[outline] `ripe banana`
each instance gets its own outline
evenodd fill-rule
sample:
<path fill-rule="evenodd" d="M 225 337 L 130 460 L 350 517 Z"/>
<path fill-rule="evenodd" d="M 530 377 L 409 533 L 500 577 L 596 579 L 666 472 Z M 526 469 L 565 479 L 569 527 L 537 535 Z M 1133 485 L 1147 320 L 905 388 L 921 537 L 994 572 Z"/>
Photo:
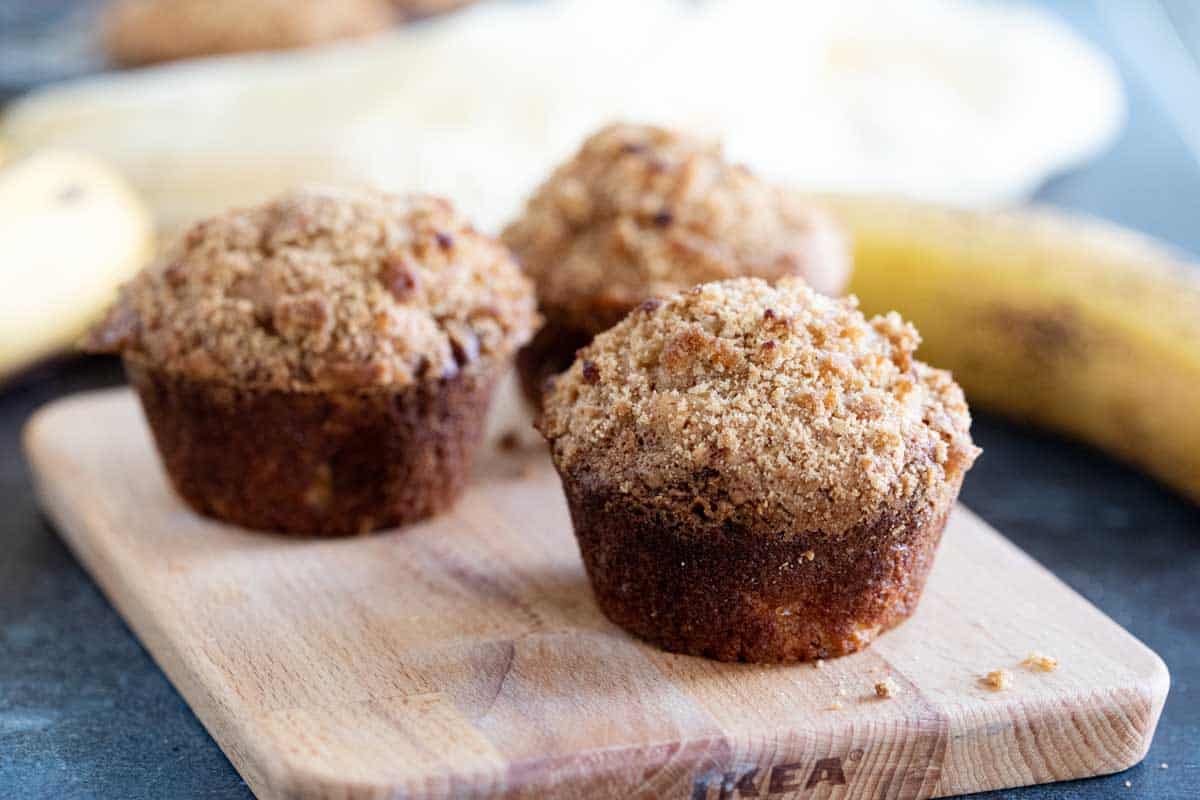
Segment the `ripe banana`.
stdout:
<path fill-rule="evenodd" d="M 892 200 L 841 195 L 818 198 L 845 224 L 855 242 L 855 271 L 850 287 L 868 314 L 895 309 L 914 322 L 923 336 L 922 359 L 952 370 L 972 404 L 1081 438 L 1143 469 L 1200 503 L 1200 268 L 1185 263 L 1163 245 L 1114 226 L 1049 211 L 969 212 Z"/>
<path fill-rule="evenodd" d="M 42 152 L 0 167 L 0 378 L 70 345 L 111 300 L 116 288 L 143 265 L 152 252 L 152 225 L 148 211 L 119 174 L 102 162 L 86 156 L 62 152 Z"/>

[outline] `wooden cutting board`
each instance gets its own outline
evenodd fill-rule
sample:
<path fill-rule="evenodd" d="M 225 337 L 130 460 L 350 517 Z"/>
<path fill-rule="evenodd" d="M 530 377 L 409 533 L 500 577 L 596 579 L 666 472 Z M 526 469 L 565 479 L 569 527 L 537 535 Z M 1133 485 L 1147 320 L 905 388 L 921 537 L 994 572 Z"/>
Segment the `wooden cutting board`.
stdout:
<path fill-rule="evenodd" d="M 259 797 L 352 798 L 484 796 L 912 798 L 938 796 L 1109 773 L 1135 764 L 1146 753 L 1168 689 L 1168 671 L 1157 656 L 965 509 L 954 512 L 920 611 L 863 653 L 815 666 L 739 666 L 663 653 L 628 636 L 602 618 L 589 592 L 556 478 L 543 452 L 488 453 L 477 471 L 476 484 L 451 515 L 405 531 L 349 540 L 308 541 L 250 533 L 193 516 L 169 490 L 134 398 L 126 389 L 78 396 L 43 408 L 28 426 L 26 445 L 45 508 L 63 535 Z M 1047 674 L 1020 665 L 1031 650 L 1056 656 L 1062 667 Z M 998 667 L 1012 671 L 1012 689 L 992 692 L 979 679 Z M 902 690 L 893 699 L 876 699 L 873 686 L 890 676 Z"/>

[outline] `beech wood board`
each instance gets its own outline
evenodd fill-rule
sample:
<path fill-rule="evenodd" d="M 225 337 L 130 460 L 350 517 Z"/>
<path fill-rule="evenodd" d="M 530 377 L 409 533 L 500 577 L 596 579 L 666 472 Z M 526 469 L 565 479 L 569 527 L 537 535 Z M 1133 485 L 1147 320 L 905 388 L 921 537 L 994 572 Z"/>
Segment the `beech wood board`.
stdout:
<path fill-rule="evenodd" d="M 307 540 L 252 533 L 197 517 L 170 491 L 133 394 L 123 389 L 69 397 L 40 410 L 26 429 L 26 446 L 44 507 L 59 531 L 260 798 L 523 797 L 926 798 L 1111 773 L 1139 762 L 1148 749 L 1169 685 L 1161 659 L 967 510 L 954 511 L 918 614 L 864 652 L 813 667 L 724 664 L 658 651 L 609 624 L 593 604 L 557 479 L 543 451 L 485 452 L 472 488 L 451 514 L 411 529 L 347 540 Z M 1031 650 L 1054 655 L 1062 666 L 1049 674 L 1020 664 Z M 980 677 L 998 667 L 1012 671 L 1013 688 L 997 692 L 984 687 Z M 877 699 L 873 686 L 889 676 L 902 690 L 892 699 Z"/>

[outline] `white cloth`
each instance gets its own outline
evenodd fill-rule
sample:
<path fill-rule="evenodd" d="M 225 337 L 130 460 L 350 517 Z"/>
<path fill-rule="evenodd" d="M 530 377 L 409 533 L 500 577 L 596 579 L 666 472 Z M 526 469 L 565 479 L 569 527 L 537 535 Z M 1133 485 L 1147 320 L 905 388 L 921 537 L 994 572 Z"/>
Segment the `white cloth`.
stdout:
<path fill-rule="evenodd" d="M 1108 59 L 1050 16 L 1026 7 L 957 0 L 803 2 L 784 0 L 712 0 L 703 4 L 664 0 L 553 0 L 543 3 L 483 3 L 475 9 L 359 43 L 298 52 L 214 58 L 89 78 L 37 92 L 10 108 L 0 132 L 19 151 L 50 145 L 90 150 L 117 163 L 143 192 L 164 227 L 173 228 L 231 205 L 250 203 L 304 181 L 367 181 L 397 190 L 425 189 L 451 196 L 486 229 L 496 230 L 517 208 L 528 191 L 594 127 L 615 118 L 686 125 L 724 138 L 731 155 L 771 177 L 808 188 L 889 192 L 970 205 L 1000 204 L 1025 197 L 1049 174 L 1091 156 L 1111 140 L 1124 118 L 1120 84 Z"/>

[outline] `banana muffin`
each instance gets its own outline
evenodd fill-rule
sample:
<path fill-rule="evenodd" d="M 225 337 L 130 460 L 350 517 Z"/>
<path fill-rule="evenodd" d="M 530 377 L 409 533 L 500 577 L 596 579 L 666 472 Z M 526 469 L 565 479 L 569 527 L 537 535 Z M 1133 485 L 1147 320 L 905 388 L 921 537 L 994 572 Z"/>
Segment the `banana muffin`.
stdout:
<path fill-rule="evenodd" d="M 866 320 L 854 300 L 823 297 L 792 277 L 773 286 L 759 279 L 743 278 L 697 286 L 663 301 L 649 301 L 584 349 L 569 370 L 549 383 L 539 428 L 548 441 L 563 484 L 584 562 L 600 607 L 613 622 L 666 649 L 724 660 L 764 662 L 818 659 L 854 652 L 914 612 L 962 479 L 978 453 L 969 436 L 969 411 L 952 376 L 913 359 L 918 333 L 895 314 Z"/>
<path fill-rule="evenodd" d="M 536 407 L 545 379 L 567 368 L 577 350 L 649 297 L 662 296 L 705 282 L 750 275 L 770 280 L 797 274 L 822 293 L 839 294 L 850 275 L 848 248 L 839 230 L 827 216 L 797 199 L 796 195 L 762 181 L 744 167 L 726 162 L 719 144 L 662 128 L 620 124 L 602 129 L 587 140 L 576 156 L 560 167 L 531 197 L 522 216 L 505 230 L 502 237 L 535 282 L 545 326 L 517 357 L 523 388 Z"/>
<path fill-rule="evenodd" d="M 348 535 L 413 522 L 451 506 L 465 482 L 495 380 L 538 323 L 532 288 L 504 246 L 476 232 L 445 200 L 426 196 L 396 196 L 363 189 L 300 190 L 257 208 L 235 211 L 198 223 L 126 287 L 107 316 L 89 335 L 89 350 L 122 354 L 131 383 L 137 389 L 170 479 L 181 496 L 198 512 L 252 528 L 312 535 Z"/>
<path fill-rule="evenodd" d="M 374 33 L 388 28 L 394 22 L 394 11 L 389 0 L 235 0 L 116 0 L 104 11 L 103 24 L 105 46 L 113 63 L 132 66 L 204 56 L 256 51 L 290 49 Z"/>

